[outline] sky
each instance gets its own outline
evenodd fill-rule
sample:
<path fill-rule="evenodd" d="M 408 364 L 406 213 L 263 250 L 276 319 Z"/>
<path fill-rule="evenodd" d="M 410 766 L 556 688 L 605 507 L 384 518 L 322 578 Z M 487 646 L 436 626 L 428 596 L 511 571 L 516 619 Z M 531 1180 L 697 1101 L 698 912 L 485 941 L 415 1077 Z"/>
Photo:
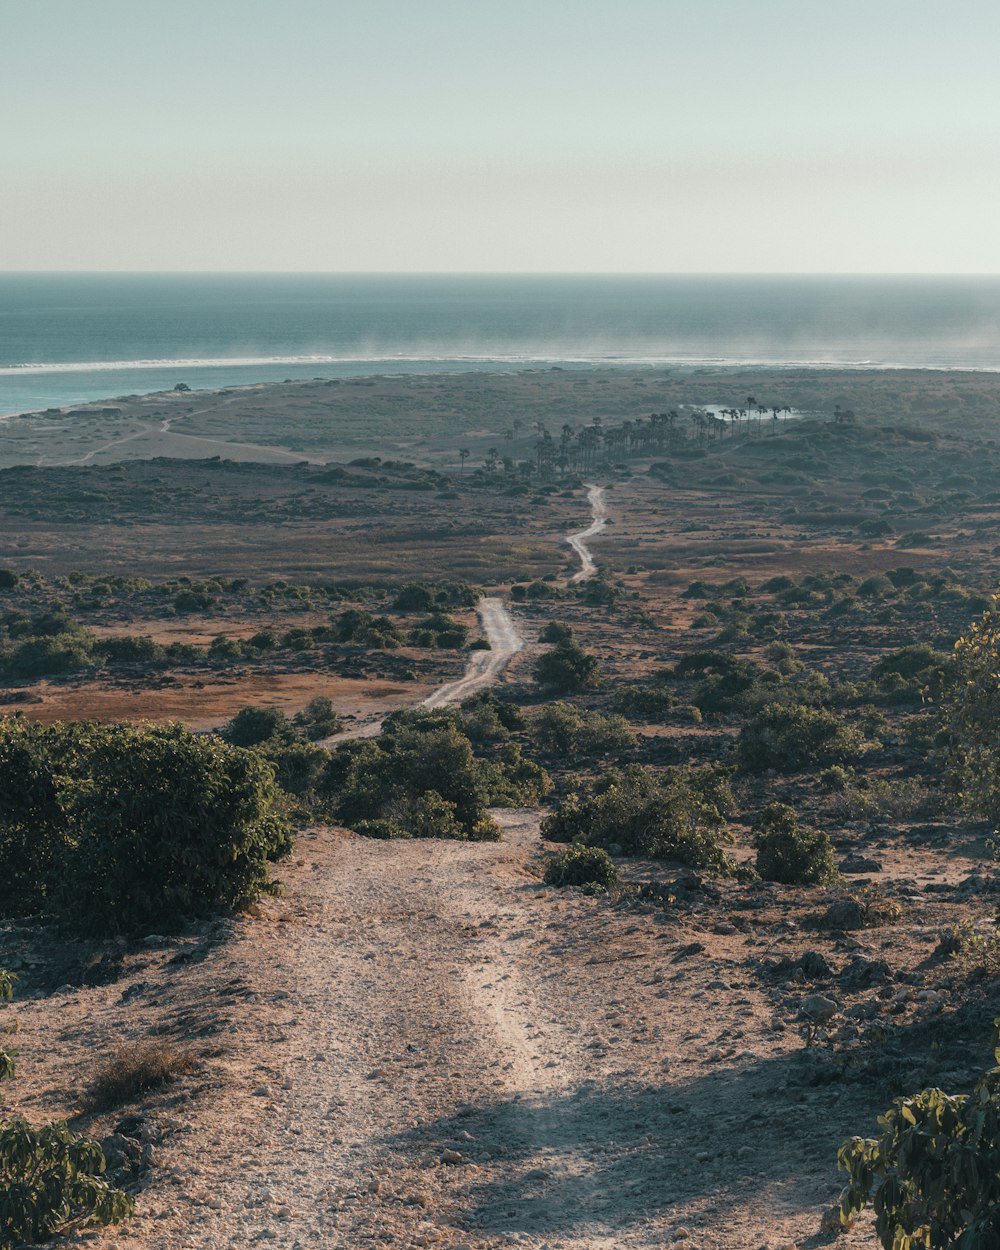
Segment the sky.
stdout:
<path fill-rule="evenodd" d="M 0 0 L 0 270 L 548 272 L 1000 273 L 999 5 L 993 0 L 753 0 L 507 0 L 501 5 L 451 0 Z"/>

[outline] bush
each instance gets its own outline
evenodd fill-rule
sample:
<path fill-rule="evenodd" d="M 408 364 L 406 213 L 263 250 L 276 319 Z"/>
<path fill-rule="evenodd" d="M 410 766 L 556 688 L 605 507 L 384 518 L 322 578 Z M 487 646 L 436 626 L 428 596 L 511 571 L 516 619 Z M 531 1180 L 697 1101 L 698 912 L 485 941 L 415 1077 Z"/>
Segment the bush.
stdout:
<path fill-rule="evenodd" d="M 193 1054 L 162 1042 L 144 1042 L 122 1046 L 115 1050 L 107 1061 L 100 1065 L 88 1092 L 87 1102 L 89 1111 L 98 1111 L 119 1108 L 149 1090 L 171 1082 L 193 1071 L 196 1065 Z"/>
<path fill-rule="evenodd" d="M 617 868 L 606 851 L 598 847 L 574 846 L 552 857 L 546 862 L 543 879 L 545 884 L 558 887 L 575 886 L 602 887 L 608 890 L 618 884 L 619 876 Z"/>
<path fill-rule="evenodd" d="M 876 1234 L 885 1250 L 927 1247 L 931 1250 L 959 1247 L 963 1250 L 988 1250 L 1000 1244 L 1000 1173 L 995 1163 L 1000 1154 L 1000 1067 L 992 1068 L 981 1077 L 970 1094 L 949 1095 L 939 1089 L 926 1089 L 913 1096 L 898 1099 L 879 1119 L 882 1134 L 875 1139 L 851 1138 L 840 1147 L 837 1164 L 848 1173 L 848 1183 L 841 1197 L 841 1221 L 847 1225 L 870 1203 L 874 1210 Z M 1000 1031 L 994 1030 L 994 1056 L 1000 1064 Z"/>
<path fill-rule="evenodd" d="M 22 1245 L 36 1245 L 69 1228 L 89 1224 L 109 1225 L 119 1223 L 134 1211 L 134 1200 L 123 1191 L 113 1188 L 101 1176 L 106 1164 L 99 1143 L 71 1132 L 63 1122 L 35 1129 L 24 1120 L 0 1121 L 0 1250 L 13 1250 Z"/>
<path fill-rule="evenodd" d="M 16 913 L 49 911 L 72 927 L 104 931 L 144 932 L 173 928 L 187 918 L 220 908 L 240 909 L 271 888 L 267 862 L 290 849 L 287 828 L 274 813 L 275 790 L 270 767 L 251 753 L 209 738 L 199 738 L 179 724 L 137 727 L 76 722 L 45 727 L 10 719 L 0 723 L 0 860 L 13 867 L 0 885 L 0 906 Z"/>
<path fill-rule="evenodd" d="M 763 879 L 786 884 L 818 885 L 830 881 L 836 876 L 833 846 L 826 832 L 801 827 L 793 809 L 784 804 L 772 803 L 765 810 L 753 828 L 752 837 L 756 852 L 756 869 Z"/>
<path fill-rule="evenodd" d="M 345 743 L 331 754 L 320 789 L 332 798 L 337 817 L 354 830 L 374 836 L 415 836 L 426 836 L 463 837 L 473 840 L 495 840 L 500 834 L 485 810 L 490 797 L 490 774 L 474 756 L 470 740 L 460 730 L 449 713 L 399 712 L 387 718 L 378 739 Z"/>
<path fill-rule="evenodd" d="M 761 772 L 771 768 L 781 771 L 791 771 L 813 765 L 841 762 L 857 758 L 865 749 L 864 737 L 859 730 L 846 724 L 830 711 L 797 704 L 769 704 L 743 725 L 736 740 L 736 758 L 741 769 L 748 772 Z"/>
<path fill-rule="evenodd" d="M 549 621 L 542 629 L 539 634 L 539 641 L 552 644 L 558 644 L 571 641 L 573 632 L 569 625 L 555 621 Z"/>
<path fill-rule="evenodd" d="M 244 747 L 252 747 L 276 739 L 287 741 L 292 735 L 292 729 L 284 713 L 274 707 L 246 706 L 238 711 L 234 717 L 219 731 L 221 739 L 235 746 Z"/>
<path fill-rule="evenodd" d="M 1000 824 L 1000 686 L 996 677 L 1000 668 L 1000 598 L 996 598 L 978 622 L 955 645 L 953 682 L 942 706 L 941 727 L 947 739 L 945 755 L 949 779 L 966 812 Z"/>
<path fill-rule="evenodd" d="M 616 703 L 620 710 L 627 716 L 653 723 L 665 723 L 676 704 L 676 699 L 670 691 L 661 687 L 634 685 L 627 685 L 619 688 L 616 694 Z"/>
<path fill-rule="evenodd" d="M 622 716 L 607 717 L 564 702 L 557 702 L 544 707 L 535 717 L 532 726 L 532 733 L 539 750 L 548 754 L 565 756 L 578 754 L 595 755 L 629 750 L 637 746 L 637 739 Z"/>
<path fill-rule="evenodd" d="M 599 679 L 599 664 L 595 657 L 588 654 L 571 640 L 557 645 L 539 658 L 533 669 L 533 677 L 546 691 L 556 694 L 567 694 L 576 693 L 596 685 Z"/>
<path fill-rule="evenodd" d="M 571 797 L 541 823 L 541 834 L 545 839 L 616 849 L 617 853 L 675 860 L 690 866 L 728 872 L 731 866 L 720 845 L 719 833 L 735 807 L 725 771 L 715 768 L 671 768 L 660 774 L 633 764 L 622 771 L 614 770 L 597 781 L 583 799 Z"/>
<path fill-rule="evenodd" d="M 340 733 L 343 728 L 343 723 L 329 698 L 325 696 L 316 696 L 292 718 L 292 724 L 312 742 Z"/>

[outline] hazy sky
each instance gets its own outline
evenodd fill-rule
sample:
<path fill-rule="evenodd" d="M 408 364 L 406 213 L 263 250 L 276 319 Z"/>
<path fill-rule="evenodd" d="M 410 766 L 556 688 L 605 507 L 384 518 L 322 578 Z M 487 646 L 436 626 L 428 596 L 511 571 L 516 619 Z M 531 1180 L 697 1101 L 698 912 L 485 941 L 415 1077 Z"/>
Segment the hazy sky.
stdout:
<path fill-rule="evenodd" d="M 572 0 L 232 0 L 0 0 L 0 269 L 547 271 L 1000 272 L 1000 7 L 995 0 L 620 0 L 615 4 Z"/>

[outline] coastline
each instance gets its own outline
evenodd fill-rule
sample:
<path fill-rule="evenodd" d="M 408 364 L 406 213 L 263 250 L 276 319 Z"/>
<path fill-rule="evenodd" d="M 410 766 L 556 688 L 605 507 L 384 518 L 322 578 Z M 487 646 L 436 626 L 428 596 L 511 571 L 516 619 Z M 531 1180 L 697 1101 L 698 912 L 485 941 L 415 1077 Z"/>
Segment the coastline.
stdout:
<path fill-rule="evenodd" d="M 419 462 L 452 465 L 462 444 L 477 458 L 491 447 L 516 459 L 531 458 L 539 424 L 552 430 L 604 421 L 611 423 L 647 417 L 651 411 L 744 404 L 748 393 L 765 405 L 782 404 L 805 416 L 831 417 L 837 406 L 857 412 L 859 419 L 883 423 L 933 420 L 959 410 L 988 437 L 994 437 L 1000 382 L 994 370 L 780 365 L 588 365 L 563 361 L 500 369 L 492 361 L 479 368 L 355 373 L 334 377 L 255 381 L 196 389 L 184 377 L 170 376 L 191 389 L 166 389 L 6 414 L 0 421 L 0 468 L 24 465 L 43 467 L 101 464 L 163 456 L 191 459 L 220 458 L 282 463 L 392 454 Z M 517 439 L 507 439 L 516 420 Z"/>

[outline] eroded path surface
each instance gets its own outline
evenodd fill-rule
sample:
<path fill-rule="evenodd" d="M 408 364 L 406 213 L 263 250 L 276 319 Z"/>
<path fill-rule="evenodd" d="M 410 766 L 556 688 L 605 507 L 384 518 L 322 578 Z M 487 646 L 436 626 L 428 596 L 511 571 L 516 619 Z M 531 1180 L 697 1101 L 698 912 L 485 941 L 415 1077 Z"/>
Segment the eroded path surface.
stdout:
<path fill-rule="evenodd" d="M 596 565 L 591 552 L 586 544 L 585 540 L 598 534 L 607 526 L 608 518 L 604 488 L 596 485 L 589 485 L 587 497 L 592 510 L 593 520 L 589 526 L 579 532 L 567 536 L 566 541 L 575 551 L 581 562 L 581 569 L 570 578 L 571 584 L 587 580 L 596 574 Z"/>
<path fill-rule="evenodd" d="M 366 1246 L 554 1250 L 742 1250 L 817 1244 L 818 1208 L 837 1193 L 829 1160 L 844 1132 L 843 1117 L 817 1117 L 808 1090 L 799 1104 L 775 1105 L 773 1090 L 787 1078 L 789 1038 L 774 1034 L 771 1004 L 742 968 L 743 937 L 712 938 L 678 926 L 668 913 L 651 914 L 539 885 L 537 815 L 516 811 L 497 813 L 506 828 L 503 843 L 380 842 L 326 829 L 304 836 L 286 875 L 289 891 L 184 975 L 185 1011 L 196 1018 L 232 1001 L 218 1059 L 205 1078 L 215 1089 L 173 1114 L 180 1129 L 163 1143 L 136 1221 L 104 1236 L 121 1250 L 238 1250 L 259 1244 L 285 1248 Z M 691 939 L 712 945 L 691 957 Z"/>

